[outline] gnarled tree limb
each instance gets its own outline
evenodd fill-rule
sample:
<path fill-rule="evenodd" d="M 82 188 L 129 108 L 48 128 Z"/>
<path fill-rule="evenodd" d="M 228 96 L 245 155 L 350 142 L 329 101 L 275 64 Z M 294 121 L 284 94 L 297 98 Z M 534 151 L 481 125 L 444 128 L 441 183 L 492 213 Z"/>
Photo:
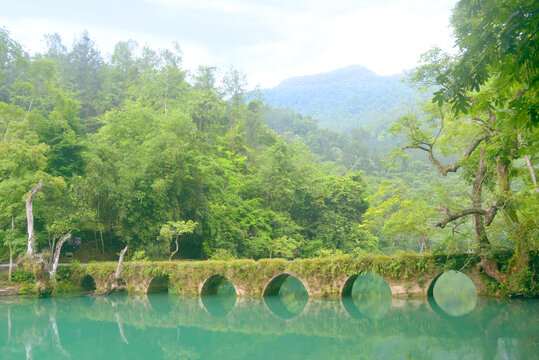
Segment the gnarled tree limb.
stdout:
<path fill-rule="evenodd" d="M 172 261 L 173 256 L 178 252 L 179 248 L 178 240 L 178 236 L 175 236 L 175 244 L 176 248 L 175 249 L 171 254 L 169 258 L 169 261 Z"/>
<path fill-rule="evenodd" d="M 534 168 L 528 155 L 524 155 L 525 160 L 534 186 L 534 191 L 537 193 L 539 193 L 539 189 L 535 173 Z"/>
<path fill-rule="evenodd" d="M 484 133 L 475 137 L 472 141 L 466 148 L 463 153 L 460 159 L 454 163 L 450 165 L 445 165 L 440 162 L 434 155 L 433 144 L 411 145 L 406 146 L 402 147 L 403 150 L 410 149 L 419 149 L 424 151 L 429 154 L 429 159 L 431 162 L 443 176 L 447 176 L 448 172 L 456 172 L 461 166 L 463 160 L 470 156 L 480 143 L 485 140 L 489 136 Z"/>
<path fill-rule="evenodd" d="M 476 208 L 471 208 L 463 210 L 453 214 L 451 214 L 448 208 L 440 205 L 437 209 L 439 211 L 443 211 L 445 215 L 444 219 L 435 225 L 437 227 L 443 228 L 449 223 L 463 217 L 470 215 L 481 215 L 485 217 L 485 226 L 489 226 L 492 222 L 499 208 L 497 205 L 497 202 L 494 202 L 492 206 L 488 209 Z"/>

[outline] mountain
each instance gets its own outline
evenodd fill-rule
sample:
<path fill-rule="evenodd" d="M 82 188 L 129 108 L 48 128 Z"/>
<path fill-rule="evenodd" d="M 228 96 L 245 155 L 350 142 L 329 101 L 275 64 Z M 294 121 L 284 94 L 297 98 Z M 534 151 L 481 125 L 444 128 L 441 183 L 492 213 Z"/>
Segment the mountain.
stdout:
<path fill-rule="evenodd" d="M 379 76 L 366 68 L 358 65 L 354 65 L 325 73 L 290 78 L 283 81 L 274 88 L 260 90 L 267 104 L 277 107 L 289 108 L 305 115 L 310 115 L 319 120 L 320 126 L 339 131 L 344 131 L 360 127 L 364 127 L 371 130 L 377 130 L 382 129 L 412 108 L 420 97 L 416 90 L 401 82 L 403 75 Z"/>

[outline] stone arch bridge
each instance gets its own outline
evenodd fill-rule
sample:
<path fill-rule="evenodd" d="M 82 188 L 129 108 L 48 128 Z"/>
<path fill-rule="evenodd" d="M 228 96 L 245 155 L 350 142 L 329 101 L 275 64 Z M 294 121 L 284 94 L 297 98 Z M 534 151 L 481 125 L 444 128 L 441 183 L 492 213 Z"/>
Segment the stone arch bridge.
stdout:
<path fill-rule="evenodd" d="M 129 294 L 143 294 L 167 290 L 184 295 L 192 295 L 209 294 L 221 281 L 228 280 L 233 286 L 238 296 L 256 297 L 275 294 L 288 276 L 293 276 L 301 281 L 310 297 L 341 297 L 346 292 L 351 280 L 368 270 L 381 276 L 388 284 L 393 296 L 428 296 L 437 277 L 446 270 L 458 270 L 468 276 L 475 286 L 478 295 L 486 294 L 488 277 L 480 272 L 475 266 L 478 260 L 475 256 L 466 254 L 446 256 L 406 253 L 393 256 L 368 256 L 361 258 L 354 258 L 347 256 L 323 259 L 301 259 L 290 261 L 281 259 L 214 261 L 155 262 L 124 262 L 121 277 Z M 91 263 L 84 268 L 84 277 L 88 283 L 89 276 L 94 280 L 96 293 L 105 292 L 110 289 L 116 264 L 111 262 Z"/>

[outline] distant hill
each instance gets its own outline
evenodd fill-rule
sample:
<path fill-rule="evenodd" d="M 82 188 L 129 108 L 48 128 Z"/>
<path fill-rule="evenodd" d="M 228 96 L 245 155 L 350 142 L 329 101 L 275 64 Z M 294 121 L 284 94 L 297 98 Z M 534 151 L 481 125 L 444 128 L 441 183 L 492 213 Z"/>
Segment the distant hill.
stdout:
<path fill-rule="evenodd" d="M 286 79 L 274 88 L 260 90 L 267 104 L 274 106 L 288 108 L 306 115 L 310 115 L 319 120 L 320 126 L 339 131 L 362 127 L 372 130 L 378 130 L 385 127 L 412 108 L 419 98 L 417 91 L 401 82 L 403 75 L 379 76 L 366 68 L 358 65 L 354 65 L 329 72 Z"/>

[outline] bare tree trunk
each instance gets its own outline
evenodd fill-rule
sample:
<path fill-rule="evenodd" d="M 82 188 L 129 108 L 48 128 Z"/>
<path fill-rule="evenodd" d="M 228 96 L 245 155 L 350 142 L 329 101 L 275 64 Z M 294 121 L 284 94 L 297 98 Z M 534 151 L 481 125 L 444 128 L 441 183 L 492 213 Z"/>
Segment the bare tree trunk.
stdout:
<path fill-rule="evenodd" d="M 55 276 L 55 275 L 58 265 L 59 259 L 62 245 L 71 237 L 71 231 L 70 231 L 62 237 L 60 239 L 56 245 L 53 261 L 50 272 L 49 271 L 50 277 L 52 280 Z"/>
<path fill-rule="evenodd" d="M 174 251 L 171 254 L 169 258 L 169 261 L 172 261 L 173 256 L 177 253 L 179 249 L 178 240 L 178 236 L 176 236 L 175 239 L 175 243 L 176 247 Z"/>
<path fill-rule="evenodd" d="M 415 230 L 419 235 L 420 233 L 421 238 L 420 245 L 420 253 L 425 251 L 429 251 L 429 249 L 426 241 L 426 237 L 424 233 L 422 231 L 415 229 Z"/>
<path fill-rule="evenodd" d="M 118 280 L 120 277 L 123 263 L 124 257 L 125 254 L 128 248 L 128 246 L 127 246 L 121 251 L 117 267 L 117 269 L 114 275 L 114 279 Z"/>
<path fill-rule="evenodd" d="M 32 98 L 30 103 L 29 106 L 29 107 L 25 116 L 24 120 L 25 122 L 27 118 L 31 111 L 34 99 L 35 98 Z"/>
<path fill-rule="evenodd" d="M 536 193 L 539 193 L 539 189 L 535 173 L 534 168 L 528 155 L 525 155 L 524 157 L 526 161 L 527 166 L 529 170 L 532 181 L 534 185 L 534 189 Z"/>
<path fill-rule="evenodd" d="M 481 209 L 482 205 L 482 187 L 484 178 L 487 172 L 486 162 L 485 155 L 485 150 L 481 148 L 480 152 L 479 161 L 478 167 L 473 185 L 471 197 L 473 208 Z M 473 214 L 473 218 L 475 235 L 476 240 L 479 244 L 482 249 L 486 249 L 491 248 L 487 237 L 486 232 L 484 225 L 484 219 L 483 215 L 479 214 Z"/>
<path fill-rule="evenodd" d="M 29 195 L 26 199 L 26 212 L 27 218 L 28 240 L 28 248 L 26 254 L 30 257 L 35 257 L 35 240 L 34 225 L 34 221 L 32 207 L 32 203 L 33 199 L 37 192 L 38 192 L 42 189 L 43 183 L 42 178 L 36 187 L 31 190 Z"/>
<path fill-rule="evenodd" d="M 102 230 L 100 228 L 100 235 L 102 247 L 102 253 L 105 254 L 105 247 L 104 243 Z"/>
<path fill-rule="evenodd" d="M 510 161 L 506 159 L 502 158 L 497 158 L 497 173 L 499 189 L 503 206 L 505 217 L 507 221 L 507 225 L 516 224 L 519 222 L 518 218 L 517 211 L 512 201 L 511 196 L 509 173 Z"/>
<path fill-rule="evenodd" d="M 9 264 L 8 277 L 8 281 L 11 282 L 12 278 L 13 259 L 13 254 L 12 245 L 10 242 L 9 247 Z M 12 232 L 13 233 L 15 225 L 14 224 L 14 215 L 12 214 L 11 224 L 11 228 Z"/>
<path fill-rule="evenodd" d="M 8 282 L 11 282 L 12 278 L 13 259 L 13 255 L 12 246 L 13 245 L 9 244 L 9 263 L 8 278 Z"/>
<path fill-rule="evenodd" d="M 165 91 L 164 102 L 164 113 L 166 119 L 167 116 L 167 104 L 168 90 L 168 86 Z"/>
<path fill-rule="evenodd" d="M 419 242 L 420 248 L 419 253 L 422 253 L 424 249 L 424 246 L 421 240 L 418 239 L 418 244 Z"/>
<path fill-rule="evenodd" d="M 124 257 L 125 254 L 128 248 L 128 246 L 126 246 L 120 253 L 120 255 L 116 271 L 111 282 L 111 289 L 105 292 L 105 294 L 110 294 L 117 291 L 121 289 L 122 287 L 119 282 L 123 263 Z"/>
<path fill-rule="evenodd" d="M 534 186 L 534 191 L 539 194 L 539 188 L 538 186 L 534 168 L 531 162 L 530 158 L 527 154 L 523 156 L 525 160 Z M 524 144 L 523 143 L 522 137 L 520 133 L 518 133 L 517 138 L 520 145 Z"/>

